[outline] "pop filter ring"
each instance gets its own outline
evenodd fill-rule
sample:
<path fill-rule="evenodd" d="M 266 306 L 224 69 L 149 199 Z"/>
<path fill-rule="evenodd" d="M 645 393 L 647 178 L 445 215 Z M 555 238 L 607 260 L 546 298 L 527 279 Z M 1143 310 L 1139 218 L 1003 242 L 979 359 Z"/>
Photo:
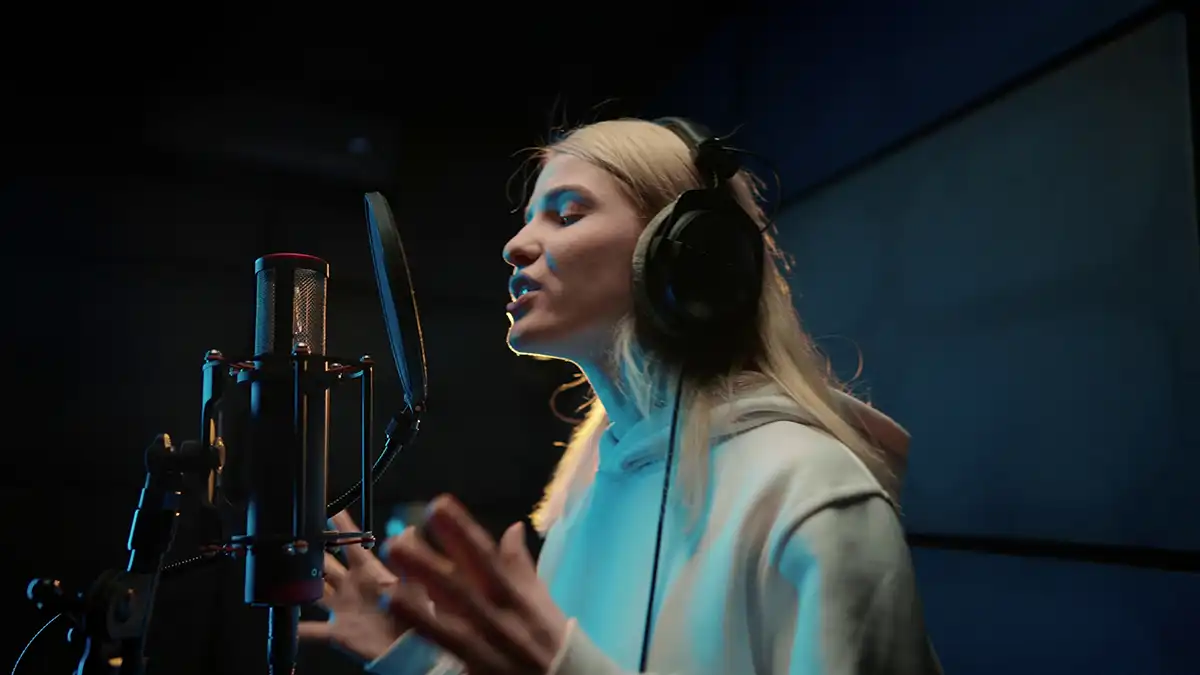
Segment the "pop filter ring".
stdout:
<path fill-rule="evenodd" d="M 422 330 L 405 249 L 395 223 L 395 219 L 386 197 L 381 192 L 370 192 L 363 197 L 371 245 L 372 261 L 389 345 L 404 392 L 407 406 L 422 409 L 427 396 L 427 372 Z M 401 316 L 408 318 L 407 322 L 401 322 Z"/>

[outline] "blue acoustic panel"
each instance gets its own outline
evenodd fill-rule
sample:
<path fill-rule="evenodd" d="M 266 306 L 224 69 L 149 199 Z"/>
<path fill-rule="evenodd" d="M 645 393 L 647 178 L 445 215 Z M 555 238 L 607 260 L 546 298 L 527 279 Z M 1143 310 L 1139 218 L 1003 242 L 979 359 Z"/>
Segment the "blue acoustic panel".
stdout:
<path fill-rule="evenodd" d="M 1123 675 L 1193 675 L 1199 670 L 1195 646 L 1196 608 L 1200 602 L 1200 575 L 1093 564 L 959 552 L 915 549 L 914 557 L 929 633 L 946 672 L 956 675 L 1062 675 L 1066 674 Z"/>
<path fill-rule="evenodd" d="M 794 279 L 800 313 L 815 336 L 861 344 L 871 396 L 913 431 L 914 445 L 904 500 L 912 531 L 1024 537 L 1200 549 L 1200 520 L 1178 517 L 1200 511 L 1193 478 L 1200 472 L 1200 428 L 1192 422 L 1200 408 L 1200 273 L 1183 20 L 1169 14 L 785 209 L 779 221 L 783 245 L 797 257 Z"/>
<path fill-rule="evenodd" d="M 1023 74 L 1154 3 L 1147 0 L 1027 0 L 958 2 L 947 0 L 913 3 L 872 0 L 843 0 L 839 2 L 794 3 L 761 21 L 748 43 L 744 79 L 742 83 L 745 130 L 739 139 L 751 149 L 768 154 L 780 168 L 786 197 L 829 176 Z"/>

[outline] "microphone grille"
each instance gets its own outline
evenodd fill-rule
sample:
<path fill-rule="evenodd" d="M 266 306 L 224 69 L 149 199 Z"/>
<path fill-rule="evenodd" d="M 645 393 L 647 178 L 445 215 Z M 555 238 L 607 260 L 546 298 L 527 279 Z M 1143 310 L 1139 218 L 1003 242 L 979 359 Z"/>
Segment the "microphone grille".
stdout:
<path fill-rule="evenodd" d="M 322 354 L 326 352 L 326 276 L 314 270 L 298 269 L 295 274 L 292 343 L 304 342 L 309 345 L 313 353 Z"/>
<path fill-rule="evenodd" d="M 326 350 L 326 296 L 327 272 L 303 267 L 260 265 L 257 274 L 256 318 L 254 354 L 288 354 L 299 341 L 307 344 L 313 354 L 324 354 Z M 286 319 L 291 326 L 281 330 L 278 324 Z M 280 293 L 287 293 L 290 285 L 292 298 L 280 297 Z M 279 302 L 291 300 L 290 307 L 280 307 Z"/>
<path fill-rule="evenodd" d="M 254 354 L 275 353 L 275 305 L 276 295 L 275 270 L 267 269 L 259 272 L 257 276 L 257 288 L 255 334 Z"/>

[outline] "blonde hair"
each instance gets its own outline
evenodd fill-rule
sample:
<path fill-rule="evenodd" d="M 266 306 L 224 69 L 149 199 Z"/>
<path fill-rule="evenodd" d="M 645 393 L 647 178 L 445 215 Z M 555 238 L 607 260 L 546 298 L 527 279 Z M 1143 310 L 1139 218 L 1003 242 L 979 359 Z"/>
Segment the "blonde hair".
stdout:
<path fill-rule="evenodd" d="M 713 408 L 745 392 L 771 383 L 810 415 L 816 426 L 845 444 L 894 496 L 894 478 L 881 452 L 852 422 L 853 413 L 834 392 L 842 390 L 800 323 L 784 273 L 788 266 L 769 229 L 764 230 L 764 283 L 759 305 L 758 332 L 761 348 L 750 364 L 703 383 L 684 380 L 678 465 L 682 486 L 682 500 L 694 516 L 699 512 L 706 487 L 710 449 L 710 419 Z M 567 154 L 601 167 L 614 176 L 646 222 L 683 192 L 703 185 L 693 164 L 689 147 L 672 130 L 646 120 L 620 119 L 583 126 L 537 152 L 543 164 L 555 155 Z M 540 502 L 531 517 L 536 528 L 544 533 L 595 469 L 598 439 L 608 425 L 608 417 L 601 402 L 593 399 L 582 422 L 577 425 Z M 623 386 L 642 414 L 648 414 L 663 391 L 663 378 L 671 375 L 670 366 L 641 352 L 635 340 L 634 318 L 631 314 L 618 323 L 613 358 L 623 377 Z M 731 180 L 738 201 L 763 227 L 769 223 L 760 206 L 759 184 L 749 172 L 742 171 Z"/>

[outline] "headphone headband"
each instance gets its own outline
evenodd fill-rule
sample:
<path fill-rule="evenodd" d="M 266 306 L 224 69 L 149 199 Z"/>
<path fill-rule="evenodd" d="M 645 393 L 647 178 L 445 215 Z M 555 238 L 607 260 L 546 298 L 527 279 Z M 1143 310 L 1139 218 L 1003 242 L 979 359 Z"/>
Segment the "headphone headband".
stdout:
<path fill-rule="evenodd" d="M 680 117 L 664 117 L 654 120 L 654 123 L 672 130 L 695 152 L 708 140 L 713 137 L 708 128 L 702 124 Z"/>
<path fill-rule="evenodd" d="M 672 131 L 692 150 L 693 162 L 704 179 L 710 182 L 709 187 L 719 187 L 732 178 L 741 168 L 736 151 L 724 143 L 724 139 L 713 135 L 705 125 L 680 117 L 662 117 L 653 122 Z"/>

